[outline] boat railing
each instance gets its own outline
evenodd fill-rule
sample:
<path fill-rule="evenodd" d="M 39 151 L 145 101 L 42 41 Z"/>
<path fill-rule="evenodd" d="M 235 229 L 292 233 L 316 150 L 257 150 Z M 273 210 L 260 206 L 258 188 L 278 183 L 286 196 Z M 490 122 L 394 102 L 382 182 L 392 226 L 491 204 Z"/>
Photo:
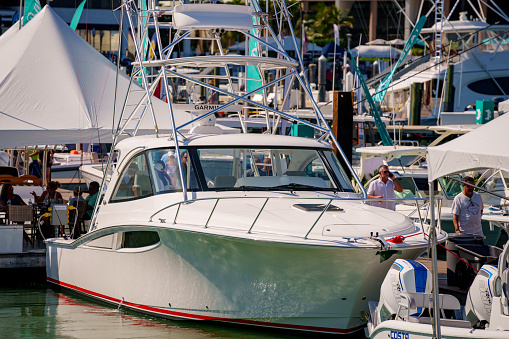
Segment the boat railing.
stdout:
<path fill-rule="evenodd" d="M 411 212 L 406 215 L 410 218 L 413 219 L 419 218 L 417 219 L 421 221 L 421 224 L 425 221 L 429 219 L 430 209 L 430 205 L 429 198 L 420 198 L 420 200 L 426 200 L 423 204 L 419 206 L 417 202 L 415 205 L 415 209 Z M 441 217 L 442 197 L 436 195 L 435 200 L 437 212 L 436 214 L 437 227 L 440 231 L 442 230 L 441 225 Z"/>
<path fill-rule="evenodd" d="M 221 201 L 228 201 L 242 199 L 259 199 L 263 201 L 262 205 L 257 212 L 247 231 L 248 234 L 252 232 L 261 215 L 267 206 L 270 206 L 269 201 L 274 200 L 317 201 L 321 201 L 325 203 L 309 204 L 292 204 L 296 209 L 312 211 L 319 213 L 315 220 L 302 238 L 307 239 L 309 235 L 322 218 L 326 211 L 340 211 L 344 210 L 340 207 L 333 205 L 336 202 L 354 201 L 369 204 L 380 202 L 393 201 L 397 203 L 402 203 L 415 205 L 415 211 L 413 212 L 418 214 L 418 221 L 415 222 L 420 224 L 421 229 L 423 231 L 429 208 L 422 208 L 429 205 L 428 198 L 414 198 L 410 199 L 406 198 L 379 199 L 347 198 L 299 197 L 211 197 L 209 198 L 201 198 L 182 201 L 169 205 L 152 214 L 149 219 L 150 223 L 159 215 L 163 212 L 176 207 L 176 211 L 173 220 L 173 224 L 176 224 L 178 218 L 181 213 L 182 206 L 188 205 L 199 202 L 211 201 L 215 201 L 211 210 L 203 227 L 206 228 L 210 227 L 209 224 Z M 162 222 L 166 222 L 166 218 L 158 218 Z M 426 211 L 425 215 L 420 214 L 422 211 Z M 417 219 L 413 216 L 413 220 Z"/>

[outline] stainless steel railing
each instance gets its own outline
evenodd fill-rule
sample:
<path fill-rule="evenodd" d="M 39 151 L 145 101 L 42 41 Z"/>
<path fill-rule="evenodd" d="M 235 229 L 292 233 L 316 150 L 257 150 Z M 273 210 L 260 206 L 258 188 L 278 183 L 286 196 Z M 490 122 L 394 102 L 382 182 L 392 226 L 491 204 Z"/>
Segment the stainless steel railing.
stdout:
<path fill-rule="evenodd" d="M 326 202 L 320 204 L 316 204 L 312 211 L 319 213 L 317 217 L 302 238 L 307 239 L 309 235 L 322 218 L 326 211 L 330 210 L 332 204 L 337 202 L 354 201 L 369 204 L 373 202 L 393 201 L 413 205 L 415 206 L 415 210 L 408 215 L 411 219 L 417 219 L 412 216 L 418 213 L 418 221 L 422 230 L 428 217 L 429 209 L 429 203 L 426 198 L 422 198 L 402 199 L 398 198 L 390 199 L 374 199 L 352 198 L 332 198 L 310 197 L 221 197 L 215 197 L 211 198 L 201 198 L 178 202 L 167 206 L 150 215 L 149 221 L 151 222 L 159 215 L 163 212 L 175 207 L 177 207 L 173 220 L 173 224 L 176 224 L 181 211 L 182 206 L 189 205 L 198 202 L 211 201 L 215 201 L 211 210 L 203 227 L 207 229 L 212 218 L 217 209 L 218 204 L 222 201 L 227 201 L 243 199 L 256 199 L 265 200 L 257 212 L 252 222 L 249 226 L 247 233 L 250 234 L 255 226 L 265 208 L 271 200 L 301 200 L 306 201 L 313 200 Z M 166 219 L 160 218 L 161 222 L 166 222 Z M 427 211 L 423 217 L 421 211 Z M 333 210 L 338 211 L 338 207 Z"/>

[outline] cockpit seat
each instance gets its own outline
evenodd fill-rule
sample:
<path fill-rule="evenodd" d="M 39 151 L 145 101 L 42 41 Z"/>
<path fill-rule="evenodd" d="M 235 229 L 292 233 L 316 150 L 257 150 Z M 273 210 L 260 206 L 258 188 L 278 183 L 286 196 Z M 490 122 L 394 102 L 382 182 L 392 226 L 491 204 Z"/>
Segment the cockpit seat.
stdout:
<path fill-rule="evenodd" d="M 214 186 L 215 188 L 219 188 L 234 187 L 236 182 L 236 178 L 233 176 L 216 176 L 214 180 Z"/>

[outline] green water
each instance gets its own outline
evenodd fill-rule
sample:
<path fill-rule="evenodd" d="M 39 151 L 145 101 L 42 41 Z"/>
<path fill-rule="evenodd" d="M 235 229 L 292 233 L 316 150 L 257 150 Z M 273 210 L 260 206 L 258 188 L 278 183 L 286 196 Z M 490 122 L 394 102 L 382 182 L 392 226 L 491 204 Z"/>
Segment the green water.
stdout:
<path fill-rule="evenodd" d="M 273 338 L 315 338 L 323 336 L 314 334 L 306 335 L 302 334 L 270 331 L 247 327 L 235 327 L 201 322 L 179 321 L 172 321 L 148 316 L 125 310 L 119 310 L 115 308 L 69 292 L 53 290 L 50 285 L 43 282 L 13 282 L 0 287 L 0 338 L 155 338 L 254 338 L 258 339 Z M 347 336 L 349 338 L 364 338 L 361 334 Z M 4 283 L 7 277 L 2 273 Z"/>

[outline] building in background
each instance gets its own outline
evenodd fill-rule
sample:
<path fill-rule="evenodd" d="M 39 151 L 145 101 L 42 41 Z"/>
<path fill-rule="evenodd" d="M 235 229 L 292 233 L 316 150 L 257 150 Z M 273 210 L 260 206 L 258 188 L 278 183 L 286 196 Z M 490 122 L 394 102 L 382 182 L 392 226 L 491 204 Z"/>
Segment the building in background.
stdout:
<path fill-rule="evenodd" d="M 121 0 L 87 0 L 83 12 L 76 30 L 79 35 L 104 55 L 115 62 L 118 54 L 120 10 L 114 11 L 120 6 Z M 0 8 L 0 33 L 5 32 L 17 19 L 20 8 L 20 0 L 2 0 Z M 56 13 L 66 22 L 70 23 L 77 7 L 81 2 L 81 0 L 39 0 L 42 7 L 49 4 Z M 133 41 L 129 32 L 129 26 L 126 19 L 123 26 L 122 43 L 121 60 L 125 62 L 130 52 L 132 60 Z"/>

